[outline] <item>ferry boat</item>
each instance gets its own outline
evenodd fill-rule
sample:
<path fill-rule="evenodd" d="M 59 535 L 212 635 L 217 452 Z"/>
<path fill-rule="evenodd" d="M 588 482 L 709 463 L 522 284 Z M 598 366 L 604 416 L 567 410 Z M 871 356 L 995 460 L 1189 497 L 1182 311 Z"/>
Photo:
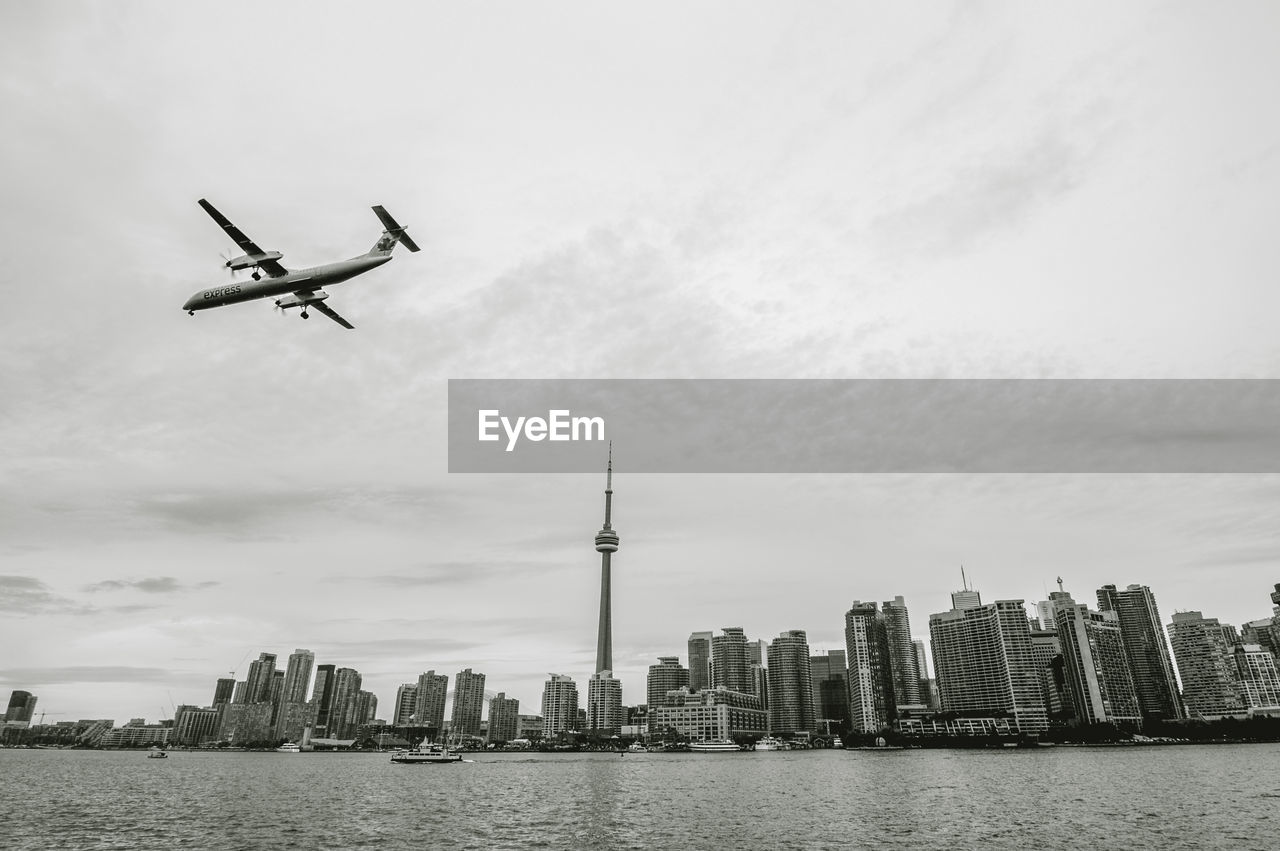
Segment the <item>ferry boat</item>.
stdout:
<path fill-rule="evenodd" d="M 742 750 L 735 742 L 727 740 L 715 740 L 713 741 L 691 742 L 689 746 L 690 751 L 695 752 L 709 753 L 724 752 L 738 752 Z"/>
<path fill-rule="evenodd" d="M 147 758 L 152 759 L 165 759 L 168 755 L 164 750 L 154 749 L 147 753 Z"/>
<path fill-rule="evenodd" d="M 446 745 L 423 742 L 416 747 L 394 753 L 389 760 L 393 763 L 404 764 L 436 764 L 461 762 L 463 758 L 461 753 L 450 750 Z"/>
<path fill-rule="evenodd" d="M 285 753 L 301 753 L 301 748 L 299 744 L 291 742 L 286 742 L 276 748 L 276 752 Z"/>
<path fill-rule="evenodd" d="M 755 750 L 760 751 L 775 751 L 788 750 L 789 746 L 786 742 L 778 738 L 770 736 L 765 736 L 756 742 L 755 746 Z"/>
<path fill-rule="evenodd" d="M 635 753 L 640 753 L 649 752 L 649 748 L 643 744 L 637 741 L 632 743 L 627 749 L 629 751 Z"/>

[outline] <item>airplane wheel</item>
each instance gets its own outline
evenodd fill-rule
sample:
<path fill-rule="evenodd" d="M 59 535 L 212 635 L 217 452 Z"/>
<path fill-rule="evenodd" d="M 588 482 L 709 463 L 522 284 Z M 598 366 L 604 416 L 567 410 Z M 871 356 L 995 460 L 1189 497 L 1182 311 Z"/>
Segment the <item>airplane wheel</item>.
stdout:
<path fill-rule="evenodd" d="M 309 318 L 309 314 L 305 312 L 301 313 L 301 318 L 305 319 Z"/>
<path fill-rule="evenodd" d="M 256 272 L 255 271 L 252 275 L 252 279 L 256 281 L 260 280 L 260 274 Z"/>
<path fill-rule="evenodd" d="M 190 316 L 194 316 L 194 311 L 193 310 L 188 312 Z"/>

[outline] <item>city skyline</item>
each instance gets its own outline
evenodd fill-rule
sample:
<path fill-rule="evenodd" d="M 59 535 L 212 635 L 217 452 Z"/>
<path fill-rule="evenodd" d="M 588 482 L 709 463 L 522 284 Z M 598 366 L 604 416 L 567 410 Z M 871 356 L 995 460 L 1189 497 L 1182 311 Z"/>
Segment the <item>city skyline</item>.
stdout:
<path fill-rule="evenodd" d="M 399 687 L 423 672 L 477 671 L 529 711 L 551 671 L 574 676 L 585 703 L 598 621 L 599 476 L 451 475 L 446 471 L 448 378 L 1280 378 L 1272 317 L 1280 311 L 1271 223 L 1280 219 L 1280 115 L 1270 108 L 1279 10 L 1267 5 L 1135 4 L 705 5 L 624 9 L 567 4 L 396 5 L 375 39 L 365 8 L 270 5 L 211 15 L 197 4 L 4 4 L 0 94 L 6 325 L 0 355 L 0 688 L 30 690 L 49 718 L 155 716 L 173 704 L 206 702 L 216 678 L 243 680 L 260 653 L 308 648 L 320 663 L 358 671 L 387 714 Z M 646 475 L 614 440 L 627 549 L 612 580 L 612 663 L 627 704 L 639 702 L 653 659 L 686 652 L 690 633 L 739 626 L 755 640 L 803 629 L 812 651 L 842 649 L 848 604 L 905 597 L 915 640 L 967 572 L 985 599 L 1043 600 L 1059 575 L 1086 605 L 1095 588 L 1139 582 L 1155 589 L 1165 624 L 1180 610 L 1236 625 L 1264 616 L 1280 555 L 1280 476 Z M 244 305 L 188 316 L 179 306 L 195 287 L 230 281 L 221 252 L 231 247 L 195 202 L 206 197 L 293 268 L 368 248 L 372 204 L 390 208 L 423 250 L 342 290 L 350 333 Z M 227 58 L 249 15 L 281 44 L 246 63 Z M 261 93 L 271 124 L 248 122 L 243 92 Z"/>

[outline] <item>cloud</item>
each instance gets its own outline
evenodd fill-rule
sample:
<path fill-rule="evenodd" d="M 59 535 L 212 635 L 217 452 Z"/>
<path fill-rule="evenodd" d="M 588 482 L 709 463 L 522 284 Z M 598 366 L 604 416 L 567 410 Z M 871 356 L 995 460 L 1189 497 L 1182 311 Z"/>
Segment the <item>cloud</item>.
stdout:
<path fill-rule="evenodd" d="M 220 583 L 213 581 L 207 581 L 185 585 L 173 577 L 163 576 L 133 580 L 105 580 L 86 586 L 84 590 L 91 592 L 104 591 L 114 591 L 132 589 L 151 594 L 171 594 L 195 588 L 203 588 L 215 586 Z"/>
<path fill-rule="evenodd" d="M 42 668 L 16 668 L 0 669 L 0 681 L 26 684 L 32 687 L 86 683 L 170 683 L 174 681 L 174 672 L 170 669 L 155 667 L 109 666 L 66 666 Z"/>
<path fill-rule="evenodd" d="M 15 575 L 0 575 L 0 610 L 25 615 L 50 614 L 84 614 L 93 610 L 52 592 L 47 584 L 37 578 Z"/>

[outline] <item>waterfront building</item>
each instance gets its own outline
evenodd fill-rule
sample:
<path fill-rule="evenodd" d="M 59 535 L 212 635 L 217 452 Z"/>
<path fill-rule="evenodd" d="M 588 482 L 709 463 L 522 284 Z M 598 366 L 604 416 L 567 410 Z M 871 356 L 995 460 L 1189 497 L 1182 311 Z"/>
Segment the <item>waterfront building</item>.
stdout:
<path fill-rule="evenodd" d="M 1280 676 L 1277 672 L 1277 665 L 1274 654 L 1257 644 L 1242 643 L 1235 646 L 1234 653 L 1239 681 L 1249 713 L 1275 715 L 1280 714 Z"/>
<path fill-rule="evenodd" d="M 1020 732 L 1039 732 L 1047 729 L 1047 716 L 1031 642 L 1028 620 L 1023 600 L 1004 600 L 982 605 L 977 591 L 953 593 L 953 606 L 958 602 L 966 607 L 930 615 L 930 634 L 935 676 L 942 710 L 949 712 L 1005 713 Z"/>
<path fill-rule="evenodd" d="M 305 703 L 308 699 L 315 659 L 314 653 L 306 649 L 297 649 L 289 656 L 279 696 L 280 703 Z"/>
<path fill-rule="evenodd" d="M 151 725 L 131 723 L 123 727 L 113 729 L 104 734 L 99 741 L 99 746 L 105 749 L 129 747 L 139 747 L 157 745 L 163 748 L 168 746 L 172 731 L 171 727 L 159 724 Z"/>
<path fill-rule="evenodd" d="M 649 666 L 648 670 L 646 694 L 647 705 L 651 708 L 661 705 L 666 693 L 690 685 L 690 671 L 679 664 L 678 656 L 658 656 L 658 664 Z"/>
<path fill-rule="evenodd" d="M 1280 651 L 1280 646 L 1276 641 L 1277 636 L 1274 627 L 1274 618 L 1262 618 L 1243 624 L 1241 628 L 1241 643 L 1256 644 L 1276 656 Z"/>
<path fill-rule="evenodd" d="M 300 743 L 305 739 L 310 737 L 310 732 L 314 726 L 314 704 L 310 702 L 287 701 L 278 705 L 275 714 L 275 739 L 289 742 Z"/>
<path fill-rule="evenodd" d="M 694 692 L 684 687 L 668 693 L 662 706 L 657 707 L 650 725 L 655 734 L 664 735 L 673 732 L 693 742 L 730 740 L 739 737 L 758 737 L 768 732 L 768 720 L 755 695 L 734 691 L 721 687 Z"/>
<path fill-rule="evenodd" d="M 437 675 L 433 669 L 420 675 L 417 682 L 416 702 L 414 715 L 416 724 L 433 728 L 439 733 L 444 729 L 444 714 L 448 691 L 448 676 L 443 674 Z"/>
<path fill-rule="evenodd" d="M 312 701 L 313 707 L 312 713 L 317 735 L 327 736 L 333 704 L 335 679 L 335 666 L 331 664 L 317 665 Z"/>
<path fill-rule="evenodd" d="M 1132 584 L 1119 591 L 1115 585 L 1105 585 L 1097 591 L 1099 612 L 1115 611 L 1117 615 L 1128 664 L 1144 718 L 1151 720 L 1178 720 L 1187 717 L 1181 701 L 1165 634 L 1154 596 L 1148 586 Z"/>
<path fill-rule="evenodd" d="M 231 702 L 236 704 L 245 703 L 248 683 L 243 681 L 237 681 L 234 688 Z"/>
<path fill-rule="evenodd" d="M 693 632 L 688 641 L 689 675 L 689 691 L 697 691 L 711 687 L 711 652 L 713 633 L 708 631 Z"/>
<path fill-rule="evenodd" d="M 519 700 L 514 698 L 507 698 L 504 692 L 500 692 L 489 702 L 487 742 L 492 743 L 504 743 L 518 738 L 519 728 Z"/>
<path fill-rule="evenodd" d="M 450 736 L 467 735 L 479 735 L 484 696 L 485 675 L 481 673 L 474 673 L 468 668 L 456 674 L 453 704 L 450 727 Z"/>
<path fill-rule="evenodd" d="M 1037 629 L 1030 632 L 1032 654 L 1041 685 L 1041 692 L 1049 720 L 1053 722 L 1065 722 L 1075 717 L 1074 706 L 1067 684 L 1063 666 L 1061 643 L 1056 629 L 1052 630 Z"/>
<path fill-rule="evenodd" d="M 5 724 L 29 725 L 32 718 L 38 698 L 29 691 L 21 690 L 12 690 L 4 718 Z"/>
<path fill-rule="evenodd" d="M 935 681 L 929 674 L 928 652 L 923 641 L 918 639 L 912 641 L 917 660 L 917 667 L 921 677 L 920 683 L 921 697 L 921 703 L 932 711 L 938 711 L 940 708 Z"/>
<path fill-rule="evenodd" d="M 408 725 L 414 722 L 414 717 L 416 709 L 418 688 L 416 683 L 403 683 L 398 687 L 394 709 L 392 715 L 392 725 L 401 726 Z"/>
<path fill-rule="evenodd" d="M 196 747 L 215 739 L 217 734 L 218 712 L 216 708 L 204 708 L 191 705 L 181 705 L 176 708 L 170 741 L 176 745 Z"/>
<path fill-rule="evenodd" d="M 620 731 L 623 722 L 622 691 L 621 682 L 612 676 L 612 671 L 599 671 L 591 677 L 588 684 L 588 693 L 586 729 L 603 733 L 616 734 Z"/>
<path fill-rule="evenodd" d="M 881 603 L 881 614 L 884 620 L 886 645 L 893 687 L 895 705 L 922 705 L 919 683 L 921 678 L 912 639 L 908 612 L 903 596 L 897 596 L 892 600 Z"/>
<path fill-rule="evenodd" d="M 769 731 L 779 735 L 790 735 L 802 731 L 813 731 L 815 727 L 815 710 L 809 648 L 806 632 L 802 630 L 790 630 L 782 633 L 768 647 L 768 709 Z"/>
<path fill-rule="evenodd" d="M 850 726 L 854 731 L 872 733 L 887 729 L 896 715 L 896 702 L 893 691 L 893 678 L 889 657 L 885 621 L 874 602 L 865 603 L 855 600 L 845 616 L 845 637 L 847 661 L 847 682 Z"/>
<path fill-rule="evenodd" d="M 220 703 L 231 702 L 235 691 L 236 681 L 232 678 L 219 678 L 216 683 L 212 704 L 215 706 Z"/>
<path fill-rule="evenodd" d="M 574 680 L 567 675 L 551 674 L 549 680 L 545 683 L 542 700 L 543 739 L 550 740 L 565 732 L 582 729 L 578 722 L 578 693 Z"/>
<path fill-rule="evenodd" d="M 1099 612 L 1090 611 L 1086 605 L 1062 601 L 1055 606 L 1056 630 L 1063 661 L 1062 670 L 1071 696 L 1076 722 L 1080 724 L 1108 723 L 1132 729 L 1141 729 L 1143 719 L 1138 698 L 1133 684 L 1118 616 L 1114 610 Z"/>
<path fill-rule="evenodd" d="M 748 642 L 742 627 L 724 627 L 721 635 L 713 637 L 711 644 L 711 688 L 723 687 L 736 692 L 749 693 L 753 691 L 748 658 Z"/>
<path fill-rule="evenodd" d="M 842 728 L 848 722 L 849 714 L 847 682 L 847 658 L 845 650 L 834 650 L 810 656 L 810 666 L 816 727 L 826 731 L 829 727 Z"/>
<path fill-rule="evenodd" d="M 1230 716 L 1240 716 L 1246 713 L 1246 705 L 1239 682 L 1231 637 L 1216 618 L 1205 618 L 1200 611 L 1175 612 L 1169 625 L 1169 637 L 1182 685 L 1183 697 L 1189 717 L 1210 720 Z"/>
<path fill-rule="evenodd" d="M 543 718 L 539 715 L 528 715 L 522 714 L 518 716 L 518 726 L 516 738 L 528 740 L 539 739 L 543 737 Z"/>
<path fill-rule="evenodd" d="M 246 680 L 246 689 L 244 697 L 241 702 L 248 703 L 269 702 L 272 682 L 274 675 L 277 655 L 263 652 L 258 659 L 250 663 L 249 670 Z"/>
<path fill-rule="evenodd" d="M 218 714 L 218 726 L 217 739 L 228 743 L 233 746 L 244 746 L 269 743 L 273 739 L 272 716 L 273 705 L 265 701 L 256 703 L 241 703 L 221 704 L 216 707 Z"/>
<path fill-rule="evenodd" d="M 355 699 L 362 686 L 362 676 L 355 669 L 343 667 L 335 670 L 331 706 L 327 728 L 327 736 L 331 738 L 344 739 L 353 738 L 357 724 L 355 717 Z"/>

